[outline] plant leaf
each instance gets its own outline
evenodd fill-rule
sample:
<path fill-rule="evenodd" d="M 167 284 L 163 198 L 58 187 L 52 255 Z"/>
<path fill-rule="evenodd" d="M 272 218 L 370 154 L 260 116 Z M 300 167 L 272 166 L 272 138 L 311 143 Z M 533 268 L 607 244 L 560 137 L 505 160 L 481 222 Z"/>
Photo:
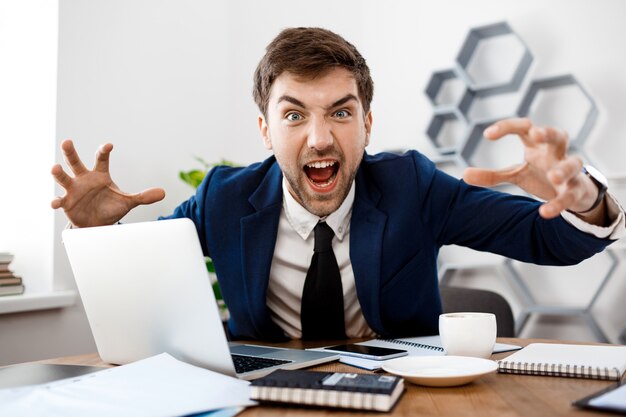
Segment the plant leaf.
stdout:
<path fill-rule="evenodd" d="M 206 175 L 206 171 L 198 170 L 192 170 L 187 172 L 183 171 L 179 171 L 179 177 L 186 183 L 195 188 L 197 188 L 201 183 Z"/>
<path fill-rule="evenodd" d="M 216 282 L 212 285 L 216 300 L 223 300 L 220 287 L 218 282 Z"/>
<path fill-rule="evenodd" d="M 208 257 L 205 258 L 205 264 L 206 262 L 207 269 L 210 273 L 214 273 L 216 272 L 215 269 L 212 259 Z"/>

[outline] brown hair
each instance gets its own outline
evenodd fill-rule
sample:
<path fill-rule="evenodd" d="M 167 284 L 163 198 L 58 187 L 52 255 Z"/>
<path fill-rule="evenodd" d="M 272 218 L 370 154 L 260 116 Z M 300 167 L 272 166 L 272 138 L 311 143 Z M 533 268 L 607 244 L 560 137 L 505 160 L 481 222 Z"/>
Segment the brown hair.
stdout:
<path fill-rule="evenodd" d="M 253 97 L 262 114 L 267 118 L 267 109 L 272 83 L 284 72 L 288 72 L 298 76 L 314 78 L 336 67 L 344 68 L 352 73 L 356 81 L 364 112 L 368 114 L 373 95 L 373 84 L 368 67 L 365 60 L 354 46 L 342 37 L 328 30 L 320 28 L 305 28 L 301 27 L 285 29 L 267 46 L 265 54 L 257 66 L 254 77 Z"/>

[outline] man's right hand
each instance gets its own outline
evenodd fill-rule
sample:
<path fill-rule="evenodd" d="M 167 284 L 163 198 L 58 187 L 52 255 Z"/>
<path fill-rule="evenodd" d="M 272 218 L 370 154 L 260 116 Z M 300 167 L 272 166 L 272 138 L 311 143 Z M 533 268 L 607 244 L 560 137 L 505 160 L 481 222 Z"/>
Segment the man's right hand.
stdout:
<path fill-rule="evenodd" d="M 65 161 L 74 175 L 73 177 L 67 174 L 59 163 L 53 166 L 51 172 L 56 182 L 65 189 L 65 195 L 54 199 L 51 203 L 53 209 L 62 208 L 73 225 L 77 227 L 88 227 L 114 224 L 126 215 L 130 210 L 139 205 L 150 204 L 161 200 L 166 196 L 163 188 L 152 188 L 136 194 L 128 194 L 121 191 L 112 180 L 109 171 L 109 155 L 113 148 L 113 144 L 105 144 L 98 149 L 93 170 L 88 170 L 79 157 L 71 140 L 65 140 L 61 145 Z"/>

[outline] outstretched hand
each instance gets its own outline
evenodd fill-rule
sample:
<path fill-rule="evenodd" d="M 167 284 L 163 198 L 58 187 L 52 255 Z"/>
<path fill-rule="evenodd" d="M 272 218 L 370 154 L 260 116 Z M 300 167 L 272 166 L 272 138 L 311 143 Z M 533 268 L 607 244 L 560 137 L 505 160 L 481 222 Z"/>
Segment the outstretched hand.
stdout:
<path fill-rule="evenodd" d="M 509 134 L 516 134 L 524 144 L 524 162 L 510 168 L 495 170 L 471 167 L 465 170 L 463 178 L 468 183 L 481 186 L 492 186 L 506 182 L 514 184 L 531 194 L 546 201 L 539 209 L 540 215 L 545 218 L 554 218 L 565 209 L 579 214 L 589 209 L 595 201 L 598 190 L 594 183 L 581 172 L 582 161 L 579 157 L 567 155 L 568 137 L 564 131 L 555 128 L 534 126 L 529 119 L 518 118 L 500 121 L 488 127 L 484 132 L 484 136 L 491 140 L 497 140 Z"/>
<path fill-rule="evenodd" d="M 50 204 L 53 209 L 62 208 L 72 224 L 78 227 L 87 227 L 113 224 L 117 222 L 136 206 L 144 204 L 150 204 L 162 200 L 165 196 L 164 190 L 160 188 L 152 188 L 136 194 L 123 193 L 112 180 L 109 170 L 109 156 L 113 148 L 112 144 L 101 145 L 96 154 L 96 160 L 92 170 L 87 169 L 79 157 L 71 140 L 65 140 L 61 145 L 64 158 L 74 176 L 68 175 L 60 164 L 53 165 L 51 172 L 56 182 L 65 189 L 65 195 L 54 199 Z"/>

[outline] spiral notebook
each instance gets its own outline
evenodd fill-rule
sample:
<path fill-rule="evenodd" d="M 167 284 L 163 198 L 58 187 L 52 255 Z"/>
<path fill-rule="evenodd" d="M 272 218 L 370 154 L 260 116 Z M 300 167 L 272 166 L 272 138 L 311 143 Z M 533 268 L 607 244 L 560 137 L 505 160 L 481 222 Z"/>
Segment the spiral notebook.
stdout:
<path fill-rule="evenodd" d="M 626 346 L 590 345 L 577 345 L 533 343 L 503 359 L 498 361 L 498 372 L 504 373 L 569 377 L 608 380 L 619 380 L 626 370 Z"/>
<path fill-rule="evenodd" d="M 252 382 L 250 388 L 250 399 L 266 402 L 299 404 L 323 407 L 334 407 L 382 411 L 389 411 L 394 405 L 404 391 L 404 379 L 395 376 L 332 372 L 324 372 L 293 370 L 278 370 Z"/>

